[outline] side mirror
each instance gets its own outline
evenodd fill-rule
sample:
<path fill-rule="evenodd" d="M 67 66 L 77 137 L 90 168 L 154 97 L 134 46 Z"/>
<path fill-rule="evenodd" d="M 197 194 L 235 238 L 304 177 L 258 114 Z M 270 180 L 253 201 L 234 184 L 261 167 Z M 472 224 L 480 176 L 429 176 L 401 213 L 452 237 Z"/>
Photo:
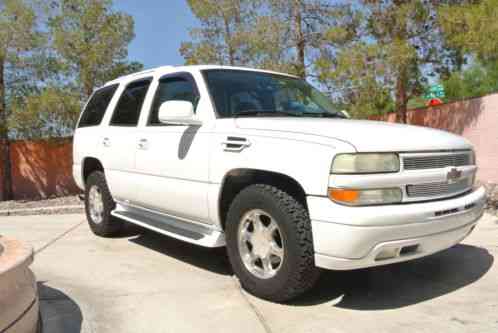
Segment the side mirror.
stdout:
<path fill-rule="evenodd" d="M 345 110 L 341 110 L 340 112 L 348 119 L 352 118 L 351 117 L 349 113 Z"/>
<path fill-rule="evenodd" d="M 160 106 L 158 116 L 159 121 L 164 124 L 191 125 L 200 125 L 203 123 L 195 118 L 194 108 L 192 103 L 188 101 L 174 100 L 164 102 Z"/>

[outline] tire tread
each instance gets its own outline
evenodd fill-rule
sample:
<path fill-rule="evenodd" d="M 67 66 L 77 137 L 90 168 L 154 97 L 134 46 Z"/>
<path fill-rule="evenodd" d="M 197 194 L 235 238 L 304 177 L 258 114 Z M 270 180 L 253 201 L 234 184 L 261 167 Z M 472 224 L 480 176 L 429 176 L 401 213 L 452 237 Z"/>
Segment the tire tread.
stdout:
<path fill-rule="evenodd" d="M 87 180 L 87 185 L 85 191 L 85 210 L 90 227 L 93 233 L 102 237 L 112 237 L 117 235 L 122 230 L 123 222 L 117 218 L 111 215 L 112 209 L 113 211 L 116 205 L 113 199 L 107 184 L 104 173 L 101 171 L 94 171 L 89 176 Z M 88 202 L 88 194 L 92 185 L 96 185 L 100 188 L 105 209 L 103 221 L 101 223 L 97 224 L 93 222 L 89 213 Z"/>
<path fill-rule="evenodd" d="M 314 251 L 311 225 L 307 209 L 297 200 L 283 190 L 271 185 L 263 184 L 255 184 L 249 186 L 240 192 L 233 201 L 228 213 L 228 221 L 233 223 L 230 218 L 237 215 L 233 210 L 239 208 L 234 203 L 244 191 L 251 191 L 265 198 L 273 198 L 277 206 L 285 215 L 290 217 L 287 222 L 293 223 L 297 234 L 298 243 L 296 247 L 299 253 L 294 253 L 297 258 L 298 265 L 288 277 L 283 287 L 277 290 L 272 294 L 259 295 L 257 291 L 244 281 L 240 282 L 245 286 L 249 285 L 250 291 L 261 297 L 277 302 L 284 302 L 297 297 L 312 288 L 315 284 L 319 277 L 319 269 L 315 266 L 314 259 Z M 240 278 L 245 279 L 242 275 Z"/>

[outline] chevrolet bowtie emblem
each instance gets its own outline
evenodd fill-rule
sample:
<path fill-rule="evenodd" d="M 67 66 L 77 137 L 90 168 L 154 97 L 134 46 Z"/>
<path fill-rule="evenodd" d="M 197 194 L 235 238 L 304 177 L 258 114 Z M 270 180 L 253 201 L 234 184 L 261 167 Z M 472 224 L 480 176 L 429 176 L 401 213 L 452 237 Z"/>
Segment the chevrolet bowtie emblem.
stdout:
<path fill-rule="evenodd" d="M 447 180 L 449 184 L 455 183 L 456 182 L 460 179 L 462 175 L 462 171 L 459 170 L 455 168 L 452 168 L 447 174 Z"/>

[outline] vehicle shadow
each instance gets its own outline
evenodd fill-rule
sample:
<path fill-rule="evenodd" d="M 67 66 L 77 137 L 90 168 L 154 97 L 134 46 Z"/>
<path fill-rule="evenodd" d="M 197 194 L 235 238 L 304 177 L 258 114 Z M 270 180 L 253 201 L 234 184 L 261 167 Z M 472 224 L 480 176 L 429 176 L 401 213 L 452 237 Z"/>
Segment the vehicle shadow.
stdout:
<path fill-rule="evenodd" d="M 118 238 L 127 238 L 138 235 L 148 230 L 142 227 L 128 222 L 123 220 L 120 220 L 123 222 L 123 226 L 120 231 L 116 234 L 108 238 L 120 239 Z"/>
<path fill-rule="evenodd" d="M 289 305 L 306 306 L 321 304 L 329 302 L 335 307 L 358 310 L 383 310 L 399 308 L 415 304 L 453 292 L 478 280 L 489 270 L 493 263 L 494 258 L 486 249 L 469 245 L 460 244 L 444 251 L 424 258 L 397 264 L 345 272 L 324 271 L 318 283 L 312 291 Z"/>
<path fill-rule="evenodd" d="M 226 253 L 225 248 L 207 248 L 188 243 L 163 235 L 143 229 L 142 232 L 137 236 L 129 239 L 130 242 L 143 246 L 149 249 L 174 258 L 176 259 L 214 273 L 224 275 L 231 275 L 232 271 Z"/>
<path fill-rule="evenodd" d="M 317 284 L 312 290 L 296 300 L 287 304 L 293 306 L 310 306 L 327 303 L 336 307 L 359 310 L 383 310 L 399 308 L 415 304 L 447 294 L 478 281 L 491 267 L 495 259 L 486 249 L 470 245 L 460 244 L 449 249 L 427 257 L 397 264 L 352 271 L 330 271 L 324 270 L 320 279 Z M 145 230 L 137 236 L 129 239 L 129 241 L 203 269 L 217 274 L 228 275 L 233 274 L 224 248 L 214 249 L 204 248 Z"/>
<path fill-rule="evenodd" d="M 42 332 L 59 333 L 80 333 L 83 319 L 81 310 L 77 303 L 64 293 L 59 290 L 46 286 L 43 281 L 37 283 L 40 301 L 40 309 L 43 328 Z"/>

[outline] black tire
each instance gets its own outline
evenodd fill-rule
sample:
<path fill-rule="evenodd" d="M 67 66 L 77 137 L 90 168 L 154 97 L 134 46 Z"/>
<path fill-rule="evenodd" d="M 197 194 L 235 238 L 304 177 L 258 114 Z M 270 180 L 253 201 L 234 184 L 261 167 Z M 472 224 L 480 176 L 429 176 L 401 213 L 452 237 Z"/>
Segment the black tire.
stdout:
<path fill-rule="evenodd" d="M 85 209 L 86 215 L 90 228 L 94 234 L 103 237 L 112 237 L 118 235 L 123 227 L 123 222 L 117 218 L 111 215 L 112 209 L 113 211 L 116 206 L 106 182 L 104 173 L 101 171 L 95 171 L 87 178 L 85 189 Z M 90 189 L 95 186 L 99 188 L 101 196 L 102 196 L 103 208 L 102 220 L 98 223 L 92 219 L 90 212 L 89 197 Z"/>
<path fill-rule="evenodd" d="M 287 193 L 273 186 L 262 184 L 254 184 L 244 189 L 236 196 L 231 204 L 227 217 L 226 231 L 227 251 L 231 265 L 243 288 L 255 296 L 275 302 L 286 302 L 299 296 L 312 288 L 318 279 L 320 270 L 315 266 L 311 224 L 307 210 L 302 204 Z M 278 225 L 284 244 L 284 259 L 280 268 L 273 277 L 262 279 L 251 273 L 242 262 L 238 244 L 238 232 L 242 217 L 249 211 L 255 209 L 261 209 L 270 214 Z"/>

